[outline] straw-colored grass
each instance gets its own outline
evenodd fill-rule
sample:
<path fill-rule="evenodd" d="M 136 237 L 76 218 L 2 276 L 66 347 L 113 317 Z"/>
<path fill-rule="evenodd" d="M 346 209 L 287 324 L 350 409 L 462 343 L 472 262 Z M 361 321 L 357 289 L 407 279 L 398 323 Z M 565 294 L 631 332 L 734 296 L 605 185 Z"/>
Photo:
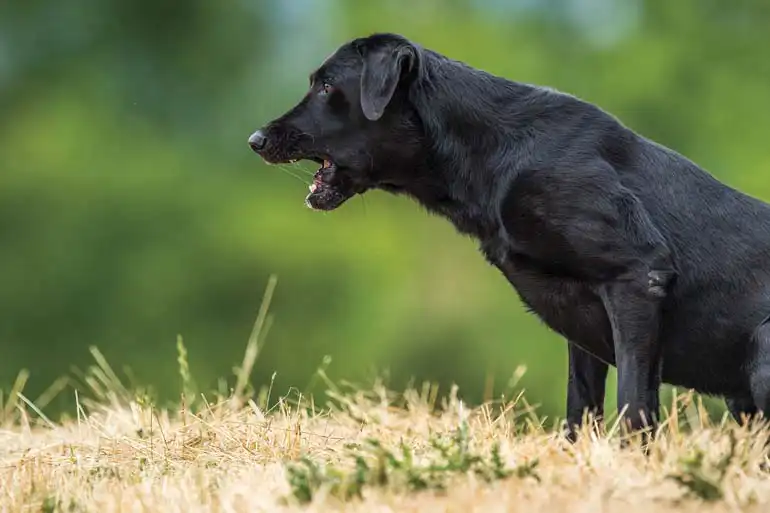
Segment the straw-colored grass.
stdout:
<path fill-rule="evenodd" d="M 729 423 L 695 428 L 692 433 L 680 433 L 676 419 L 664 426 L 649 456 L 634 448 L 620 449 L 617 435 L 592 436 L 586 432 L 575 446 L 563 441 L 558 434 L 515 418 L 523 409 L 515 403 L 466 411 L 456 398 L 434 411 L 427 396 L 413 391 L 401 396 L 405 404 L 393 407 L 395 397 L 382 389 L 339 396 L 335 407 L 319 413 L 284 404 L 267 413 L 252 400 L 242 404 L 234 397 L 203 407 L 198 413 L 158 411 L 133 399 L 122 404 L 118 396 L 102 405 L 91 404 L 91 413 L 58 425 L 31 421 L 34 414 L 18 403 L 20 420 L 0 431 L 0 511 L 178 512 L 325 511 L 518 511 L 569 512 L 622 511 L 626 513 L 660 511 L 767 511 L 770 506 L 770 477 L 762 472 L 764 434 Z M 495 462 L 495 447 L 499 447 L 499 461 Z"/>
<path fill-rule="evenodd" d="M 322 404 L 295 394 L 270 400 L 271 391 L 250 395 L 247 376 L 256 357 L 267 317 L 263 310 L 231 390 L 207 398 L 194 391 L 183 343 L 179 341 L 179 368 L 184 391 L 180 408 L 161 410 L 140 394 L 126 388 L 98 351 L 94 350 L 96 363 L 76 385 L 78 405 L 70 420 L 51 422 L 22 392 L 22 383 L 0 403 L 0 511 L 71 512 L 256 512 L 260 511 L 463 512 L 656 512 L 770 511 L 770 475 L 764 470 L 766 433 L 760 425 L 742 427 L 727 418 L 713 423 L 690 394 L 677 395 L 647 456 L 635 444 L 621 450 L 618 423 L 610 419 L 597 435 L 586 429 L 574 446 L 539 420 L 520 394 L 470 410 L 451 392 L 444 401 L 436 401 L 436 389 L 430 386 L 397 394 L 376 385 L 364 390 L 327 383 L 330 391 Z"/>

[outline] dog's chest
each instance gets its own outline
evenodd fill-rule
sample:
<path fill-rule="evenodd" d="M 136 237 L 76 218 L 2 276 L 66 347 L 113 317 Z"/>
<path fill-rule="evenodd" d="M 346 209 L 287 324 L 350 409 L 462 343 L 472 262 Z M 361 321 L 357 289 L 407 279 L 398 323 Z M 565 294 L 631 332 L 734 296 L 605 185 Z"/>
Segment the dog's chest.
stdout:
<path fill-rule="evenodd" d="M 590 286 L 564 272 L 555 272 L 549 259 L 542 256 L 543 240 L 539 237 L 521 240 L 514 239 L 501 221 L 497 221 L 486 212 L 472 209 L 451 201 L 443 201 L 428 207 L 447 218 L 459 232 L 475 237 L 479 241 L 481 252 L 488 262 L 500 269 L 516 291 L 524 304 L 549 327 L 608 363 L 614 363 L 614 352 L 609 322 L 603 303 Z"/>
<path fill-rule="evenodd" d="M 577 279 L 567 276 L 554 274 L 536 262 L 522 255 L 508 254 L 504 260 L 499 260 L 495 264 L 511 284 L 525 305 L 553 330 L 608 363 L 614 364 L 614 348 L 610 323 L 603 303 L 591 286 Z"/>

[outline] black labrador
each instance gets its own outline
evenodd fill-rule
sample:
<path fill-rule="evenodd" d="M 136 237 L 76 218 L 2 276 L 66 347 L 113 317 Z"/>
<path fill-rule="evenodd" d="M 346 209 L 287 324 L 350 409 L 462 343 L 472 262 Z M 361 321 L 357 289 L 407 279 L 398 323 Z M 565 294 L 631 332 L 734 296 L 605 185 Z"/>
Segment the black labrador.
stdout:
<path fill-rule="evenodd" d="M 602 418 L 608 364 L 618 368 L 618 405 L 633 430 L 657 425 L 659 413 L 659 386 L 663 382 L 726 398 L 729 411 L 738 420 L 770 410 L 770 205 L 723 184 L 687 158 L 632 131 L 602 109 L 568 94 L 501 78 L 446 57 L 396 34 L 381 33 L 343 43 L 310 77 L 309 91 L 296 106 L 249 137 L 249 146 L 270 164 L 309 159 L 321 164 L 305 202 L 312 209 L 331 211 L 353 196 L 374 188 L 405 195 L 452 222 L 458 231 L 475 237 L 485 258 L 509 280 L 527 307 L 569 341 L 569 384 L 567 392 L 567 420 L 572 440 L 587 411 L 596 421 Z"/>

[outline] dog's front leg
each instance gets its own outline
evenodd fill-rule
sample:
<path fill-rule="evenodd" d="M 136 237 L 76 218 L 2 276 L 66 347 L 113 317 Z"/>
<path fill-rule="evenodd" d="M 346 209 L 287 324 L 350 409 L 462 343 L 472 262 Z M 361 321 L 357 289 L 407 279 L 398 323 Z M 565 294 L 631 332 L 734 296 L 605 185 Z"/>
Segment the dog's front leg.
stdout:
<path fill-rule="evenodd" d="M 639 197 L 621 183 L 619 172 L 604 161 L 577 164 L 569 169 L 556 168 L 522 173 L 513 183 L 501 207 L 501 215 L 510 239 L 515 242 L 525 261 L 531 261 L 539 280 L 526 281 L 515 276 L 512 282 L 523 295 L 539 299 L 532 302 L 535 309 L 550 321 L 550 325 L 592 336 L 610 335 L 615 364 L 618 370 L 618 406 L 633 430 L 655 425 L 658 414 L 658 394 L 661 378 L 661 353 L 659 335 L 664 303 L 671 292 L 677 275 L 672 250 Z M 587 314 L 597 296 L 605 318 Z M 568 293 L 580 289 L 580 285 L 591 289 L 591 296 Z M 561 282 L 560 286 L 549 286 L 551 278 Z"/>
<path fill-rule="evenodd" d="M 571 341 L 568 344 L 569 360 L 569 371 L 567 397 L 567 418 L 566 435 L 569 441 L 573 442 L 577 441 L 577 434 L 585 419 L 590 422 L 594 421 L 598 423 L 603 421 L 606 379 L 609 365 L 580 348 Z"/>
<path fill-rule="evenodd" d="M 657 286 L 653 286 L 649 275 L 658 272 L 653 268 L 643 276 L 641 271 L 631 272 L 627 279 L 621 279 L 600 286 L 598 291 L 606 309 L 612 329 L 618 376 L 617 399 L 620 413 L 625 408 L 624 418 L 629 429 L 633 431 L 645 428 L 650 428 L 645 435 L 645 441 L 649 439 L 657 424 L 659 415 L 659 391 L 661 379 L 661 354 L 658 336 L 661 301 L 663 296 Z"/>

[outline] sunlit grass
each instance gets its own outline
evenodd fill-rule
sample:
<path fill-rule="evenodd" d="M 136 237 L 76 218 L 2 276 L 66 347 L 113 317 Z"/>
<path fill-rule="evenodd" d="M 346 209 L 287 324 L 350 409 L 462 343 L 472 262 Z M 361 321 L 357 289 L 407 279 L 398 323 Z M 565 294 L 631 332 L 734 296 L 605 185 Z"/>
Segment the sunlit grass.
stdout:
<path fill-rule="evenodd" d="M 0 511 L 149 511 L 153 512 L 238 511 L 626 511 L 767 511 L 770 506 L 770 475 L 762 470 L 767 434 L 760 424 L 742 427 L 725 417 L 715 423 L 690 393 L 676 394 L 648 456 L 633 444 L 622 450 L 618 418 L 611 418 L 599 432 L 584 431 L 575 445 L 567 443 L 553 427 L 558 423 L 540 418 L 518 390 L 474 408 L 465 405 L 454 388 L 441 397 L 431 384 L 397 393 L 378 383 L 365 387 L 329 381 L 322 366 L 316 377 L 327 385 L 326 397 L 308 397 L 296 390 L 280 396 L 270 387 L 257 391 L 250 390 L 249 377 L 270 323 L 267 312 L 275 281 L 271 280 L 241 363 L 219 389 L 207 394 L 199 393 L 187 363 L 187 350 L 181 337 L 177 342 L 179 377 L 183 393 L 176 408 L 160 407 L 143 390 L 127 385 L 96 348 L 92 350 L 95 363 L 74 381 L 77 406 L 69 419 L 53 421 L 44 416 L 41 406 L 22 394 L 27 376 L 23 373 L 12 390 L 2 398 L 0 440 Z M 49 401 L 56 387 L 38 399 Z"/>

